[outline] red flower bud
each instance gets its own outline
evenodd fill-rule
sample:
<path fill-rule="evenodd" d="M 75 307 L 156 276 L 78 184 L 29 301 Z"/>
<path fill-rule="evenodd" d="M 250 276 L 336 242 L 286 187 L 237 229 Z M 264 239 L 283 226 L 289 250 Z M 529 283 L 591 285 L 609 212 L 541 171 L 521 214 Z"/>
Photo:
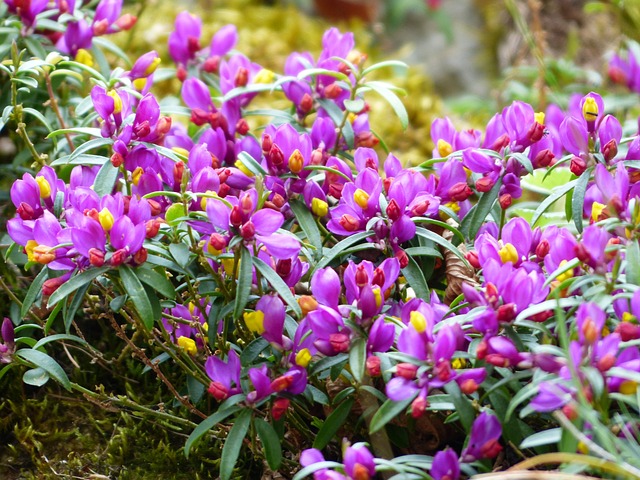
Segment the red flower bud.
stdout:
<path fill-rule="evenodd" d="M 390 220 L 394 221 L 394 222 L 398 220 L 402 215 L 402 213 L 398 204 L 396 200 L 392 199 L 389 203 L 387 207 L 386 212 Z"/>
<path fill-rule="evenodd" d="M 543 239 L 537 246 L 535 251 L 537 259 L 540 260 L 544 259 L 549 252 L 550 248 L 550 245 L 548 241 L 549 240 Z"/>
<path fill-rule="evenodd" d="M 237 72 L 234 81 L 236 87 L 243 87 L 247 85 L 248 83 L 248 79 L 249 73 L 247 69 L 243 67 L 240 67 Z"/>
<path fill-rule="evenodd" d="M 255 227 L 251 220 L 250 219 L 247 223 L 243 224 L 240 228 L 240 233 L 242 237 L 246 240 L 250 240 L 254 237 L 255 233 Z"/>
<path fill-rule="evenodd" d="M 273 145 L 273 143 L 272 139 L 269 134 L 264 134 L 262 140 L 262 148 L 263 154 L 267 155 L 270 151 Z"/>
<path fill-rule="evenodd" d="M 508 208 L 512 203 L 512 197 L 511 195 L 507 193 L 508 194 L 504 194 L 499 197 L 499 201 L 500 207 L 504 210 Z"/>
<path fill-rule="evenodd" d="M 331 99 L 335 99 L 341 95 L 343 91 L 343 89 L 336 83 L 332 83 L 324 88 L 324 96 L 327 98 Z"/>
<path fill-rule="evenodd" d="M 123 164 L 124 160 L 123 156 L 117 152 L 114 152 L 110 159 L 111 162 L 114 167 L 118 168 Z"/>
<path fill-rule="evenodd" d="M 276 379 L 272 381 L 270 387 L 272 391 L 276 392 L 280 392 L 290 387 L 293 381 L 293 376 L 285 374 L 276 378 Z"/>
<path fill-rule="evenodd" d="M 372 148 L 379 144 L 379 140 L 372 132 L 369 131 L 365 132 L 361 132 L 355 135 L 355 146 L 358 147 Z"/>
<path fill-rule="evenodd" d="M 243 216 L 239 206 L 237 205 L 232 208 L 232 209 L 230 213 L 230 221 L 231 225 L 237 228 L 238 227 L 243 224 Z"/>
<path fill-rule="evenodd" d="M 129 13 L 123 15 L 116 20 L 115 24 L 121 31 L 125 31 L 131 29 L 135 25 L 137 21 L 137 17 Z"/>
<path fill-rule="evenodd" d="M 155 237 L 158 234 L 160 226 L 162 222 L 159 218 L 149 219 L 145 224 L 145 237 L 148 239 Z"/>
<path fill-rule="evenodd" d="M 103 266 L 105 262 L 105 254 L 103 251 L 96 248 L 91 248 L 88 253 L 89 253 L 89 260 L 92 266 L 99 267 Z"/>
<path fill-rule="evenodd" d="M 110 264 L 114 267 L 116 267 L 124 263 L 128 256 L 128 254 L 125 249 L 120 249 L 118 250 L 112 254 L 112 256 L 110 260 Z"/>
<path fill-rule="evenodd" d="M 205 61 L 203 65 L 203 70 L 208 73 L 217 73 L 220 63 L 220 56 L 216 55 L 215 55 L 208 58 Z"/>
<path fill-rule="evenodd" d="M 22 220 L 30 220 L 34 219 L 35 213 L 33 207 L 25 202 L 21 202 L 17 209 L 18 214 Z"/>
<path fill-rule="evenodd" d="M 408 380 L 414 380 L 418 369 L 417 365 L 409 363 L 399 363 L 396 367 L 396 375 L 400 377 L 404 378 Z"/>
<path fill-rule="evenodd" d="M 368 284 L 369 280 L 368 275 L 363 264 L 361 264 L 356 267 L 355 280 L 356 284 L 358 287 L 362 287 Z"/>
<path fill-rule="evenodd" d="M 181 184 L 184 172 L 185 166 L 184 162 L 183 161 L 179 161 L 174 164 L 173 171 L 173 176 L 174 184 L 179 185 Z"/>
<path fill-rule="evenodd" d="M 237 133 L 244 136 L 245 135 L 249 132 L 250 128 L 248 123 L 245 118 L 241 118 L 236 124 L 235 128 Z"/>
<path fill-rule="evenodd" d="M 300 101 L 299 105 L 298 105 L 301 112 L 305 114 L 309 112 L 313 107 L 313 98 L 307 93 L 305 93 Z"/>
<path fill-rule="evenodd" d="M 541 168 L 549 166 L 556 156 L 553 153 L 550 149 L 544 149 L 538 153 L 532 162 L 534 168 Z"/>
<path fill-rule="evenodd" d="M 416 397 L 411 404 L 411 414 L 414 419 L 421 417 L 424 413 L 428 404 L 427 399 L 421 396 Z"/>
<path fill-rule="evenodd" d="M 275 167 L 279 167 L 283 165 L 284 161 L 284 155 L 282 151 L 278 145 L 273 144 L 270 150 L 268 155 L 268 159 Z"/>
<path fill-rule="evenodd" d="M 140 265 L 147 261 L 148 254 L 147 249 L 143 247 L 133 255 L 133 261 L 135 265 Z"/>
<path fill-rule="evenodd" d="M 465 200 L 471 196 L 473 192 L 466 182 L 458 182 L 451 187 L 448 192 L 449 197 L 456 202 L 460 202 Z"/>
<path fill-rule="evenodd" d="M 367 373 L 372 377 L 377 377 L 381 375 L 381 362 L 380 358 L 374 355 L 369 355 L 366 361 L 366 365 Z"/>
<path fill-rule="evenodd" d="M 485 193 L 490 191 L 495 183 L 491 178 L 487 177 L 483 177 L 479 179 L 478 179 L 475 184 L 476 188 L 477 191 Z"/>
<path fill-rule="evenodd" d="M 611 139 L 609 142 L 602 147 L 602 152 L 604 156 L 606 162 L 610 162 L 618 153 L 618 147 L 617 143 L 615 139 Z"/>
<path fill-rule="evenodd" d="M 372 281 L 371 283 L 374 285 L 377 285 L 382 288 L 384 284 L 385 280 L 385 275 L 383 270 L 379 267 L 377 267 L 374 271 Z"/>
<path fill-rule="evenodd" d="M 50 278 L 43 283 L 42 293 L 44 296 L 48 296 L 52 294 L 64 283 L 66 282 L 66 280 L 63 275 L 63 277 Z"/>
<path fill-rule="evenodd" d="M 503 322 L 510 322 L 515 319 L 516 315 L 516 305 L 512 303 L 508 303 L 500 306 L 497 310 L 497 317 L 498 321 Z"/>
<path fill-rule="evenodd" d="M 409 263 L 409 258 L 405 251 L 404 250 L 399 248 L 399 249 L 394 252 L 394 256 L 399 262 L 401 268 L 406 268 Z"/>
<path fill-rule="evenodd" d="M 538 142 L 544 136 L 545 126 L 535 121 L 531 126 L 528 131 L 526 136 L 528 140 L 532 143 Z"/>
<path fill-rule="evenodd" d="M 226 386 L 221 383 L 216 381 L 212 381 L 209 386 L 207 390 L 217 401 L 221 401 L 227 398 L 229 394 L 229 390 Z"/>
<path fill-rule="evenodd" d="M 570 166 L 570 170 L 573 174 L 577 176 L 581 176 L 587 168 L 585 160 L 580 157 L 575 156 L 571 159 Z"/>
<path fill-rule="evenodd" d="M 469 251 L 464 254 L 465 258 L 473 268 L 479 269 L 481 266 L 479 262 L 479 259 L 477 251 L 473 250 L 475 251 Z"/>
<path fill-rule="evenodd" d="M 214 250 L 221 251 L 227 247 L 228 243 L 226 238 L 222 235 L 218 233 L 212 233 L 209 239 L 209 243 Z"/>
<path fill-rule="evenodd" d="M 329 341 L 333 349 L 337 353 L 342 353 L 348 351 L 350 346 L 350 339 L 348 335 L 343 333 L 335 333 L 330 335 Z"/>
<path fill-rule="evenodd" d="M 272 418 L 276 421 L 280 420 L 287 411 L 290 405 L 290 400 L 285 398 L 277 398 L 274 402 L 271 411 Z"/>
<path fill-rule="evenodd" d="M 177 78 L 182 82 L 184 82 L 187 78 L 188 75 L 186 69 L 181 65 L 179 65 L 177 69 L 176 74 Z"/>
<path fill-rule="evenodd" d="M 353 232 L 359 228 L 359 223 L 358 219 L 348 214 L 343 214 L 339 220 L 339 224 L 346 230 L 350 232 Z"/>

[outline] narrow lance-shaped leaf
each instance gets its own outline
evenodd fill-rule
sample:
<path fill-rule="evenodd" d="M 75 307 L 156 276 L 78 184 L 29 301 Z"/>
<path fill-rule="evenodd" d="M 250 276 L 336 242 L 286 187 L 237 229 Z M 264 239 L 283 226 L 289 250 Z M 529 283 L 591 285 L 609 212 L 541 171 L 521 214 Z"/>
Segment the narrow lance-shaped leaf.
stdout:
<path fill-rule="evenodd" d="M 220 476 L 221 480 L 230 480 L 241 449 L 243 441 L 246 435 L 250 425 L 252 411 L 248 409 L 244 409 L 236 418 L 234 423 L 227 437 L 222 450 L 220 468 Z"/>

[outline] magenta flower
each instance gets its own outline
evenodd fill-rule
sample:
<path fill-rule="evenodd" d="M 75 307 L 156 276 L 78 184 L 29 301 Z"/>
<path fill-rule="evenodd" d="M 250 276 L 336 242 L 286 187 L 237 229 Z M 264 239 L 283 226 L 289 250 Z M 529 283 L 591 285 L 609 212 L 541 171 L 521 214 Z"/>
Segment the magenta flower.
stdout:
<path fill-rule="evenodd" d="M 2 343 L 0 343 L 0 364 L 10 363 L 12 354 L 15 352 L 16 348 L 15 342 L 14 327 L 12 322 L 9 318 L 5 317 L 2 323 L 1 329 L 0 331 L 2 339 Z"/>
<path fill-rule="evenodd" d="M 168 43 L 170 55 L 174 62 L 184 67 L 192 60 L 195 59 L 195 54 L 201 49 L 200 41 L 202 22 L 200 18 L 185 11 L 176 16 L 175 29 L 169 36 Z"/>
<path fill-rule="evenodd" d="M 434 480 L 457 480 L 460 475 L 460 470 L 458 457 L 453 449 L 449 448 L 438 452 L 434 457 L 432 467 L 430 473 L 433 479 Z"/>
<path fill-rule="evenodd" d="M 480 414 L 473 423 L 466 448 L 462 452 L 461 457 L 462 461 L 467 463 L 486 458 L 494 458 L 503 449 L 498 441 L 502 433 L 502 428 L 499 419 L 495 416 L 485 411 Z"/>
<path fill-rule="evenodd" d="M 240 373 L 241 367 L 239 355 L 233 350 L 230 350 L 228 356 L 227 363 L 215 356 L 208 357 L 205 363 L 205 370 L 211 381 L 208 391 L 216 400 L 221 401 L 231 396 L 241 392 L 240 379 Z"/>

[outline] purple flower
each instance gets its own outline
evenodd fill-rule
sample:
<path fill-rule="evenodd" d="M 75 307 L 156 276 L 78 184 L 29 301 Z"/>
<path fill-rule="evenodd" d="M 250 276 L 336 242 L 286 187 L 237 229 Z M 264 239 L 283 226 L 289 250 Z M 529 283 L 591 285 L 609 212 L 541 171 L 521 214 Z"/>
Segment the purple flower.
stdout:
<path fill-rule="evenodd" d="M 482 412 L 476 419 L 473 424 L 470 432 L 468 444 L 461 454 L 461 458 L 463 462 L 467 463 L 486 458 L 493 458 L 502 450 L 502 446 L 498 442 L 502 432 L 502 428 L 499 419 L 495 416 L 486 412 Z"/>
<path fill-rule="evenodd" d="M 10 363 L 12 354 L 15 352 L 16 346 L 15 344 L 14 327 L 12 322 L 9 318 L 5 317 L 2 324 L 0 332 L 2 337 L 2 343 L 0 343 L 0 364 L 5 363 Z"/>
<path fill-rule="evenodd" d="M 375 470 L 374 457 L 365 445 L 364 443 L 357 443 L 351 446 L 348 446 L 344 454 L 344 466 L 345 472 L 351 479 L 358 480 L 369 480 L 375 476 Z"/>
<path fill-rule="evenodd" d="M 460 470 L 458 457 L 453 449 L 449 448 L 438 452 L 434 457 L 432 467 L 430 473 L 433 479 L 434 480 L 457 480 L 460 475 Z"/>
<path fill-rule="evenodd" d="M 231 396 L 241 392 L 240 381 L 240 373 L 241 367 L 239 355 L 233 350 L 229 350 L 227 363 L 215 356 L 208 357 L 205 363 L 205 370 L 211 381 L 208 391 L 216 400 L 221 401 Z"/>
<path fill-rule="evenodd" d="M 200 41 L 202 22 L 200 18 L 185 11 L 176 16 L 175 29 L 169 36 L 168 42 L 170 55 L 174 62 L 184 67 L 194 58 L 196 53 L 201 48 Z"/>

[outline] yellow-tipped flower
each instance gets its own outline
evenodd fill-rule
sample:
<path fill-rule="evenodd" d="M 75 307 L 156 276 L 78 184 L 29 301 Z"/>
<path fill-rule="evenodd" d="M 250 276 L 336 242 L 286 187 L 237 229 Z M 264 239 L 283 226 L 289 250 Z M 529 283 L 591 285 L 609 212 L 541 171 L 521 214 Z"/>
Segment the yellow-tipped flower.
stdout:
<path fill-rule="evenodd" d="M 28 261 L 31 262 L 36 262 L 36 259 L 34 254 L 34 250 L 38 245 L 38 243 L 34 240 L 28 240 L 26 245 L 25 246 L 25 251 L 28 257 Z"/>
<path fill-rule="evenodd" d="M 452 360 L 451 364 L 454 369 L 462 369 L 466 367 L 466 360 L 465 360 L 461 358 L 457 358 Z"/>
<path fill-rule="evenodd" d="M 275 75 L 273 71 L 267 69 L 263 69 L 258 72 L 254 78 L 253 83 L 256 84 L 268 84 L 273 82 L 275 78 Z"/>
<path fill-rule="evenodd" d="M 560 282 L 566 281 L 565 280 L 573 277 L 573 269 L 570 269 L 565 272 L 557 276 L 557 280 Z M 568 263 L 567 260 L 562 260 L 559 265 L 559 267 L 561 267 Z"/>
<path fill-rule="evenodd" d="M 246 312 L 244 315 L 244 320 L 246 325 L 249 330 L 260 335 L 265 331 L 264 324 L 264 313 L 260 310 L 252 312 Z"/>
<path fill-rule="evenodd" d="M 117 91 L 112 89 L 112 90 L 107 91 L 107 95 L 111 97 L 114 101 L 114 114 L 118 114 L 121 113 L 122 109 L 122 101 Z"/>
<path fill-rule="evenodd" d="M 619 388 L 619 392 L 623 394 L 624 395 L 631 395 L 636 393 L 638 385 L 635 381 L 629 380 L 627 380 L 622 382 Z"/>
<path fill-rule="evenodd" d="M 591 217 L 594 222 L 598 221 L 598 219 L 602 213 L 606 206 L 606 205 L 603 204 L 598 202 L 593 202 L 592 207 Z"/>
<path fill-rule="evenodd" d="M 518 254 L 516 248 L 510 243 L 506 243 L 499 251 L 499 255 L 503 263 L 512 262 L 513 264 L 517 263 L 518 259 Z"/>
<path fill-rule="evenodd" d="M 35 180 L 38 185 L 40 193 L 40 197 L 44 199 L 50 197 L 51 195 L 51 186 L 44 176 L 37 176 L 36 175 Z"/>
<path fill-rule="evenodd" d="M 137 91 L 141 91 L 145 89 L 147 82 L 147 77 L 144 77 L 133 80 L 132 84 Z"/>
<path fill-rule="evenodd" d="M 79 49 L 76 55 L 75 60 L 80 63 L 81 63 L 90 67 L 93 67 L 94 63 L 92 55 L 88 50 L 84 49 Z"/>
<path fill-rule="evenodd" d="M 636 318 L 632 313 L 628 312 L 623 312 L 622 317 L 622 321 L 625 322 L 632 322 L 636 320 Z"/>
<path fill-rule="evenodd" d="M 545 113 L 543 112 L 538 112 L 534 114 L 534 117 L 535 121 L 541 125 L 544 125 L 545 117 Z"/>
<path fill-rule="evenodd" d="M 312 207 L 311 209 L 314 214 L 319 217 L 325 217 L 328 213 L 328 206 L 327 202 L 316 197 L 312 199 Z"/>
<path fill-rule="evenodd" d="M 296 174 L 303 170 L 304 164 L 304 159 L 299 149 L 296 149 L 291 155 L 288 160 L 289 168 L 291 172 Z"/>
<path fill-rule="evenodd" d="M 593 97 L 590 96 L 586 98 L 582 108 L 583 117 L 588 121 L 595 121 L 599 113 L 598 105 Z"/>
<path fill-rule="evenodd" d="M 180 336 L 177 340 L 178 346 L 182 348 L 190 355 L 195 355 L 197 352 L 197 348 L 196 344 L 194 340 L 188 337 Z"/>
<path fill-rule="evenodd" d="M 244 165 L 240 159 L 236 160 L 235 166 L 243 173 L 249 177 L 253 177 L 256 175 Z"/>
<path fill-rule="evenodd" d="M 144 171 L 143 171 L 142 167 L 137 167 L 132 173 L 131 175 L 132 179 L 132 183 L 136 186 L 137 186 Z"/>
<path fill-rule="evenodd" d="M 446 157 L 452 153 L 453 151 L 452 145 L 448 142 L 442 139 L 439 139 L 437 143 L 437 150 L 441 157 Z"/>
<path fill-rule="evenodd" d="M 104 231 L 107 232 L 111 230 L 114 224 L 114 218 L 111 212 L 105 207 L 99 212 L 98 217 L 100 223 Z"/>
<path fill-rule="evenodd" d="M 310 362 L 312 358 L 312 356 L 308 348 L 303 348 L 296 354 L 295 359 L 296 364 L 304 368 L 306 368 Z"/>
<path fill-rule="evenodd" d="M 161 62 L 161 58 L 160 57 L 156 57 L 149 65 L 145 71 L 144 74 L 147 76 L 152 75 L 150 74 L 154 73 L 158 66 Z"/>
<path fill-rule="evenodd" d="M 412 311 L 410 315 L 410 323 L 415 329 L 419 334 L 425 331 L 427 327 L 427 323 L 426 319 L 423 314 L 418 311 Z"/>
<path fill-rule="evenodd" d="M 354 200 L 358 206 L 359 206 L 363 209 L 367 208 L 369 198 L 370 198 L 369 194 L 363 190 L 359 188 L 354 192 Z"/>

